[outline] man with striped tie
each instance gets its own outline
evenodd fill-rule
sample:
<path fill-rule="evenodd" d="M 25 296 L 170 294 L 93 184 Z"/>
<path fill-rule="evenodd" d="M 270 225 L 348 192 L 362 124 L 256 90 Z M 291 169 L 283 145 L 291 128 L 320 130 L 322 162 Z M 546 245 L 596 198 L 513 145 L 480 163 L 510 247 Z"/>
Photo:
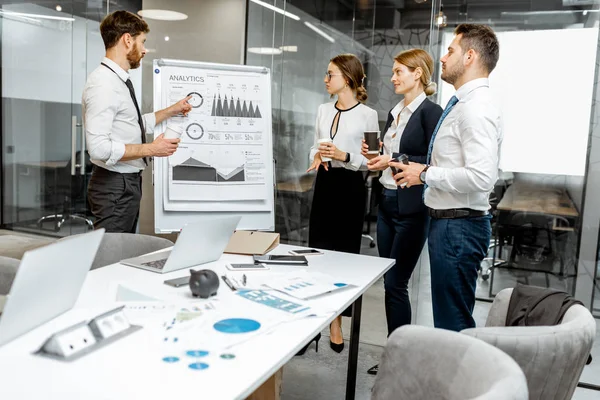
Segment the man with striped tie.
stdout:
<path fill-rule="evenodd" d="M 430 145 L 426 165 L 412 163 L 408 165 L 389 163 L 400 171 L 395 177 L 398 185 L 425 185 L 424 200 L 431 218 L 428 240 L 431 270 L 434 323 L 436 327 L 457 331 L 476 326 L 472 314 L 475 302 L 475 293 L 478 267 L 487 253 L 491 235 L 489 195 L 497 179 L 501 144 L 503 135 L 501 116 L 491 97 L 488 78 L 499 58 L 499 44 L 495 34 L 489 26 L 474 24 L 460 24 L 455 31 L 455 37 L 448 49 L 448 53 L 442 59 L 442 79 L 455 87 L 456 93 L 449 101 L 434 131 Z"/>

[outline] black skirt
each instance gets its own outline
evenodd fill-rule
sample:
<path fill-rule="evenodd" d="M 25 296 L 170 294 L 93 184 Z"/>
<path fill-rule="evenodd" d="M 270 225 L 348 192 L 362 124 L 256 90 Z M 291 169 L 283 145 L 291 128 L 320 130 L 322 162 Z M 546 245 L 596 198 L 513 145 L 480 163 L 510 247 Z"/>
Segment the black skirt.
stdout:
<path fill-rule="evenodd" d="M 366 200 L 366 191 L 363 171 L 353 171 L 343 168 L 331 168 L 327 171 L 321 166 L 317 174 L 309 223 L 309 246 L 329 250 L 358 254 L 360 251 Z"/>

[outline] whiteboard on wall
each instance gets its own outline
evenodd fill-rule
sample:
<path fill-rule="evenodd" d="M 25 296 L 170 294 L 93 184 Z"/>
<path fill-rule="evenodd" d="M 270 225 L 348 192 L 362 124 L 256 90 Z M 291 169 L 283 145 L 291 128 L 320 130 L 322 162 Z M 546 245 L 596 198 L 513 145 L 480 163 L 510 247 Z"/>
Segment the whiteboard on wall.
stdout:
<path fill-rule="evenodd" d="M 504 129 L 504 137 L 501 152 L 500 168 L 507 172 L 515 172 L 584 176 L 588 142 L 598 39 L 598 29 L 594 28 L 508 32 L 497 32 L 500 48 L 499 62 L 490 76 L 490 88 L 502 114 Z M 440 104 L 443 108 L 455 92 L 454 87 L 440 80 Z M 443 37 L 443 49 L 444 53 L 455 36 L 447 31 Z"/>
<path fill-rule="evenodd" d="M 189 95 L 192 110 L 186 117 L 179 115 L 155 127 L 155 136 L 170 128 L 181 133 L 181 141 L 178 149 L 172 157 L 155 158 L 153 164 L 154 206 L 155 210 L 155 233 L 168 233 L 178 231 L 187 223 L 213 217 L 238 215 L 242 217 L 238 229 L 253 230 L 274 230 L 274 173 L 271 114 L 271 86 L 269 69 L 264 67 L 219 64 L 178 60 L 160 59 L 153 62 L 154 111 L 159 110 Z"/>

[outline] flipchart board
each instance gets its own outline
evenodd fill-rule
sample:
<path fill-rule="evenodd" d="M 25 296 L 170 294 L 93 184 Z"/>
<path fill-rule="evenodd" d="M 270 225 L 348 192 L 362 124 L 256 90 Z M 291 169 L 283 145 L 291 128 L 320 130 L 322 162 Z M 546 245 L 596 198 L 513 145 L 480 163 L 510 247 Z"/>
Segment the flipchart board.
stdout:
<path fill-rule="evenodd" d="M 153 62 L 154 89 L 154 111 L 160 110 L 188 96 L 192 110 L 187 116 L 179 115 L 164 122 L 155 128 L 155 136 L 166 131 L 171 135 L 179 135 L 181 140 L 178 150 L 170 157 L 154 158 L 153 169 L 155 233 L 169 233 L 179 231 L 187 223 L 220 216 L 242 215 L 238 229 L 249 230 L 274 230 L 274 171 L 272 137 L 270 69 L 263 67 L 218 64 L 178 60 L 160 59 Z"/>

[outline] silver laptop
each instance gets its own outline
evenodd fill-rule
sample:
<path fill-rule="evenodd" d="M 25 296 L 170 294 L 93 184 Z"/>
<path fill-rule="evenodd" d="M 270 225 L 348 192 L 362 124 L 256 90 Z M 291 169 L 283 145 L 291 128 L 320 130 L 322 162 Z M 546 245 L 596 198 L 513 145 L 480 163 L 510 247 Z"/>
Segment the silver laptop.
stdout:
<path fill-rule="evenodd" d="M 167 250 L 123 260 L 120 263 L 158 273 L 165 273 L 218 260 L 221 256 L 242 217 L 236 216 L 234 217 L 223 217 L 204 220 L 187 224 L 183 227 L 175 244 L 171 250 Z"/>
<path fill-rule="evenodd" d="M 89 233 L 67 238 L 37 249 L 26 252 L 22 259 L 4 305 L 0 319 L 0 346 L 56 317 L 71 309 L 77 300 L 87 274 L 94 260 L 104 233 L 104 228 Z"/>

